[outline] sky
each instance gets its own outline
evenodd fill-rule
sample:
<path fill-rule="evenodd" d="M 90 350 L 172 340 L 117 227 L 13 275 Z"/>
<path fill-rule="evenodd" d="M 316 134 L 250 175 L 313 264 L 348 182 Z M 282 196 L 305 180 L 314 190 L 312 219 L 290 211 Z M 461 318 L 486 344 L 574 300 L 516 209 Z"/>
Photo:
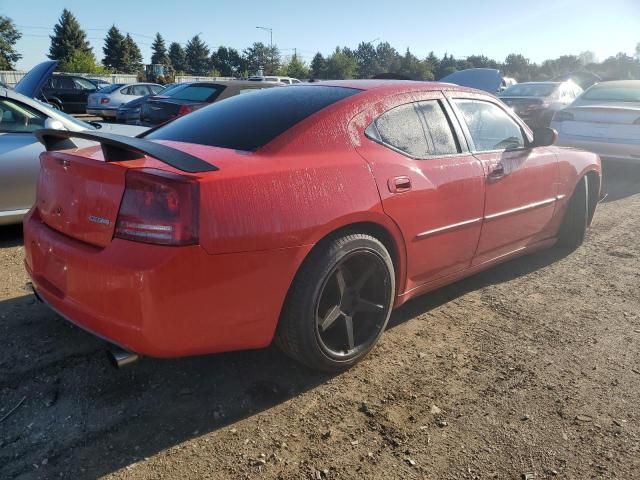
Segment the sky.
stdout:
<path fill-rule="evenodd" d="M 150 60 L 152 37 L 159 31 L 168 43 L 175 41 L 184 44 L 198 32 L 212 49 L 222 45 L 242 50 L 257 41 L 269 43 L 269 32 L 255 28 L 261 26 L 273 29 L 273 40 L 283 55 L 291 55 L 295 49 L 308 63 L 317 51 L 328 54 L 338 45 L 354 48 L 362 41 L 388 42 L 402 53 L 408 47 L 416 56 L 424 57 L 432 50 L 441 57 L 445 52 L 461 58 L 474 54 L 483 54 L 501 61 L 510 53 L 521 53 L 535 62 L 591 49 L 600 61 L 621 51 L 632 54 L 640 40 L 640 0 L 460 0 L 450 1 L 412 0 L 368 0 L 364 2 L 349 2 L 345 0 L 274 0 L 270 1 L 236 0 L 127 1 L 117 0 L 0 0 L 0 14 L 10 17 L 24 35 L 16 47 L 23 56 L 16 67 L 26 70 L 46 59 L 50 42 L 48 38 L 64 7 L 73 12 L 86 32 L 98 59 L 102 58 L 103 39 L 108 28 L 114 23 L 121 31 L 130 33 L 141 48 L 146 63 Z"/>

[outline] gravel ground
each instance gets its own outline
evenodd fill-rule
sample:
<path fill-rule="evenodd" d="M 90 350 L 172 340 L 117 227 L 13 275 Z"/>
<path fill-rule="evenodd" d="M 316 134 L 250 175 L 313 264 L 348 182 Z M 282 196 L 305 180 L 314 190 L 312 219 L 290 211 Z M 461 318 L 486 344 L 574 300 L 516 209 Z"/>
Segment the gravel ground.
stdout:
<path fill-rule="evenodd" d="M 606 166 L 607 201 L 601 204 L 586 244 L 571 254 L 555 249 L 513 261 L 408 303 L 396 312 L 380 344 L 362 364 L 339 376 L 318 375 L 292 363 L 275 349 L 169 361 L 145 359 L 119 372 L 111 369 L 104 354 L 102 342 L 72 326 L 36 302 L 24 286 L 22 241 L 19 228 L 0 228 L 0 339 L 0 478 L 50 478 L 171 479 L 200 478 L 331 479 L 372 478 L 401 479 L 640 478 L 640 198 L 640 168 Z"/>

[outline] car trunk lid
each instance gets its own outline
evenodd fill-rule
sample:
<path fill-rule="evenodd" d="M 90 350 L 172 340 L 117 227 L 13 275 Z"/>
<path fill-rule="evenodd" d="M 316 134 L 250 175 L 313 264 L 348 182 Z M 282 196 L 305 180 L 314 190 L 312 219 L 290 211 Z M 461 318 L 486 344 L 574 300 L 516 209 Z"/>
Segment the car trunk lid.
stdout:
<path fill-rule="evenodd" d="M 573 120 L 562 123 L 561 131 L 569 135 L 619 140 L 631 140 L 640 138 L 640 107 L 587 105 L 571 107 L 564 111 L 573 114 Z"/>

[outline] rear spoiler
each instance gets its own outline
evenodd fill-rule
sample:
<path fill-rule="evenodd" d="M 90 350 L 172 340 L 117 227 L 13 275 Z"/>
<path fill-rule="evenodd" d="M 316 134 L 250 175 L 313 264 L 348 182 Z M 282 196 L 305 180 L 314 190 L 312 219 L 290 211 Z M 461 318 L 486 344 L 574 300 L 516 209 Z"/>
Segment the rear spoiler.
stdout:
<path fill-rule="evenodd" d="M 116 134 L 84 131 L 75 132 L 64 130 L 42 129 L 33 133 L 39 141 L 45 146 L 47 151 L 54 151 L 78 148 L 70 139 L 77 138 L 100 143 L 102 148 L 104 158 L 106 162 L 124 161 L 138 159 L 146 155 L 150 156 L 181 171 L 192 173 L 198 173 L 218 170 L 218 167 L 190 154 L 163 144 L 136 137 L 130 137 Z"/>

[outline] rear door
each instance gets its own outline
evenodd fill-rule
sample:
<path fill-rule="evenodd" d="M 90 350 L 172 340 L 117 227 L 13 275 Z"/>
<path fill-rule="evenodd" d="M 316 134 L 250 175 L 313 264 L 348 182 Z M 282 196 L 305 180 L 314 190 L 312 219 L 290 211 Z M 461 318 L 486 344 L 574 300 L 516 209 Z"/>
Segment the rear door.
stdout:
<path fill-rule="evenodd" d="M 474 95 L 469 96 L 452 94 L 451 102 L 463 126 L 469 144 L 475 157 L 482 162 L 487 180 L 483 227 L 474 264 L 479 264 L 524 248 L 528 245 L 551 235 L 549 228 L 556 202 L 558 169 L 556 156 L 550 149 L 543 147 L 533 148 L 529 146 L 532 139 L 523 125 L 498 102 L 489 97 Z"/>
<path fill-rule="evenodd" d="M 370 123 L 362 140 L 357 148 L 359 152 L 370 164 L 381 195 L 384 210 L 396 223 L 403 233 L 407 250 L 407 291 L 434 280 L 468 267 L 476 249 L 480 233 L 484 203 L 484 175 L 482 164 L 469 151 L 448 105 L 440 92 L 426 92 L 398 97 L 391 109 L 388 103 L 383 107 L 384 112 L 366 121 Z"/>

